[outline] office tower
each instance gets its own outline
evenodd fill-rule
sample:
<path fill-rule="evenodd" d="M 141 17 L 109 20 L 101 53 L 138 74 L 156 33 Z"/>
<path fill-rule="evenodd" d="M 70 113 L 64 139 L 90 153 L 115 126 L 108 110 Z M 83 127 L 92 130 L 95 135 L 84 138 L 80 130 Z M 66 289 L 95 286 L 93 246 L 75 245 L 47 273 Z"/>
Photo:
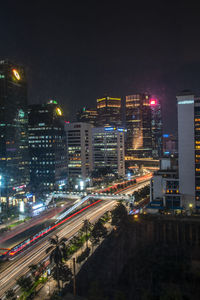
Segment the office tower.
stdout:
<path fill-rule="evenodd" d="M 77 122 L 66 124 L 65 128 L 67 139 L 67 154 L 68 172 L 68 176 L 69 180 L 71 179 L 75 179 L 79 178 L 84 180 L 89 177 L 93 167 L 92 164 L 92 134 L 91 130 L 93 125 L 86 123 Z"/>
<path fill-rule="evenodd" d="M 163 134 L 163 154 L 166 155 L 173 155 L 171 154 L 176 155 L 178 153 L 177 146 L 177 137 L 171 134 Z"/>
<path fill-rule="evenodd" d="M 152 156 L 153 158 L 157 158 L 162 157 L 163 153 L 162 138 L 162 119 L 161 106 L 159 100 L 156 98 L 150 98 L 151 117 L 151 124 L 152 142 Z"/>
<path fill-rule="evenodd" d="M 97 109 L 92 108 L 88 108 L 84 107 L 84 108 L 77 112 L 76 116 L 77 118 L 77 122 L 82 122 L 92 124 L 94 126 L 96 126 L 97 118 Z"/>
<path fill-rule="evenodd" d="M 121 176 L 125 176 L 124 151 L 124 137 L 125 129 L 121 128 L 107 127 L 101 128 L 93 128 L 92 131 L 93 158 L 93 163 L 95 171 L 102 168 L 110 168 L 114 174 L 115 173 Z"/>
<path fill-rule="evenodd" d="M 55 100 L 51 100 L 45 104 L 31 105 L 29 107 L 29 137 L 30 159 L 30 177 L 32 189 L 39 194 L 53 190 L 58 187 L 66 184 L 67 174 L 67 158 L 66 141 L 65 124 L 62 109 Z"/>
<path fill-rule="evenodd" d="M 25 71 L 23 67 L 7 60 L 1 60 L 0 63 L 0 164 L 1 186 L 1 193 L 0 202 L 5 202 L 6 206 L 14 205 L 25 198 L 25 190 L 29 182 L 29 168 L 28 145 L 28 141 L 27 128 L 28 124 L 27 113 L 27 84 Z"/>
<path fill-rule="evenodd" d="M 127 130 L 126 143 L 126 156 L 134 157 L 138 158 L 147 157 L 152 157 L 152 138 L 151 121 L 151 117 L 150 96 L 146 94 L 136 94 L 132 95 L 126 96 L 126 126 Z"/>
<path fill-rule="evenodd" d="M 179 170 L 180 192 L 183 197 L 183 202 L 185 207 L 189 206 L 195 208 L 196 206 L 199 207 L 200 188 L 200 123 L 200 101 L 192 92 L 188 91 L 184 91 L 177 96 L 178 114 L 178 141 L 179 163 Z"/>
<path fill-rule="evenodd" d="M 98 112 L 97 120 L 97 124 L 95 124 L 99 127 L 104 127 L 105 125 L 116 126 L 121 126 L 122 122 L 121 102 L 121 98 L 116 98 L 105 96 L 105 97 L 97 99 L 97 114 Z"/>

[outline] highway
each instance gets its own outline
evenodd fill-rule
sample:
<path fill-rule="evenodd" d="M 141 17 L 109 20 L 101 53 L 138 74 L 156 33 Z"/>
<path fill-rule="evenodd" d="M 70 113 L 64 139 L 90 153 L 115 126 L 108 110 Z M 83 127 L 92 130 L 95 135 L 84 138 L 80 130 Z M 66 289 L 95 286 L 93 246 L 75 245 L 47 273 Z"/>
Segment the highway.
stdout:
<path fill-rule="evenodd" d="M 83 225 L 83 220 L 88 219 L 93 223 L 97 220 L 107 211 L 113 209 L 117 202 L 113 199 L 107 201 L 103 200 L 97 204 L 89 208 L 80 214 L 76 215 L 50 234 L 31 247 L 15 257 L 12 261 L 6 262 L 3 264 L 0 270 L 0 298 L 4 297 L 4 294 L 8 289 L 16 287 L 16 280 L 23 275 L 27 274 L 29 271 L 29 265 L 36 264 L 42 261 L 49 256 L 45 252 L 49 245 L 48 238 L 56 234 L 60 237 L 59 238 L 65 237 L 69 239 L 74 236 L 77 232 Z M 131 194 L 135 191 L 141 188 L 145 185 L 149 183 L 149 179 L 145 181 L 140 183 L 133 187 L 128 188 L 121 193 L 125 194 Z"/>
<path fill-rule="evenodd" d="M 4 293 L 10 288 L 16 287 L 16 280 L 20 277 L 25 274 L 29 271 L 29 266 L 33 264 L 37 264 L 48 256 L 45 251 L 49 246 L 48 238 L 53 235 L 57 234 L 60 238 L 65 237 L 69 239 L 83 226 L 83 220 L 88 219 L 92 222 L 94 222 L 99 219 L 102 214 L 107 211 L 112 209 L 117 202 L 113 200 L 111 201 L 103 201 L 98 204 L 90 208 L 83 214 L 78 215 L 66 223 L 58 229 L 30 248 L 26 250 L 20 254 L 12 261 L 6 263 L 0 271 L 0 297 L 3 297 Z"/>

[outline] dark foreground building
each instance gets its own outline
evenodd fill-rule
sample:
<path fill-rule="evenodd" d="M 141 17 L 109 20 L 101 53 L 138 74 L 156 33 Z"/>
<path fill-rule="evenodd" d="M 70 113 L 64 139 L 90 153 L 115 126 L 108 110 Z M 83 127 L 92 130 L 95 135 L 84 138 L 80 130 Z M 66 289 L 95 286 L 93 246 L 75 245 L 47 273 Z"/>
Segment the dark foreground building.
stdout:
<path fill-rule="evenodd" d="M 0 202 L 6 204 L 1 206 L 6 208 L 10 205 L 17 205 L 19 201 L 24 199 L 26 188 L 29 182 L 29 167 L 28 144 L 27 125 L 28 127 L 27 108 L 27 89 L 26 76 L 24 68 L 7 60 L 1 60 L 0 63 L 0 164 L 1 186 L 1 193 Z"/>
<path fill-rule="evenodd" d="M 64 122 L 62 110 L 55 100 L 51 100 L 46 104 L 29 106 L 29 137 L 30 159 L 30 181 L 33 192 L 40 193 L 53 190 L 59 186 L 66 184 L 67 171 L 66 150 L 66 135 L 64 129 Z"/>

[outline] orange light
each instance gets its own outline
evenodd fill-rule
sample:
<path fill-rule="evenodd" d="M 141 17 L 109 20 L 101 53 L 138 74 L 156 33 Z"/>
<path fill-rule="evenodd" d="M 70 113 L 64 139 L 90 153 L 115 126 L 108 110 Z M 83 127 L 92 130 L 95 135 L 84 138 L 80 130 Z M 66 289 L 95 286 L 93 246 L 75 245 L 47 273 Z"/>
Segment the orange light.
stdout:
<path fill-rule="evenodd" d="M 57 115 L 62 116 L 63 113 L 62 112 L 60 108 L 58 107 L 57 106 L 56 111 Z"/>
<path fill-rule="evenodd" d="M 17 80 L 20 80 L 21 78 L 18 71 L 15 69 L 12 70 L 12 71 L 14 75 Z"/>

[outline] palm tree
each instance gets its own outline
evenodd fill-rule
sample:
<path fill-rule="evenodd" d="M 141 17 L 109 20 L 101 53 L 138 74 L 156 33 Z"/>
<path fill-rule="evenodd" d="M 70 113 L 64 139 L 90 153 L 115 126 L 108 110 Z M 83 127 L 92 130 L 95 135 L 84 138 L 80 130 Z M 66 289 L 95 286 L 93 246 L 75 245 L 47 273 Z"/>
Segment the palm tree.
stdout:
<path fill-rule="evenodd" d="M 50 254 L 50 260 L 51 264 L 53 261 L 55 264 L 56 272 L 57 276 L 58 289 L 60 290 L 59 270 L 62 263 L 62 261 L 66 254 L 66 244 L 65 244 L 67 240 L 66 238 L 62 238 L 60 241 L 58 237 L 56 234 L 55 238 L 50 238 L 49 241 L 51 245 L 46 249 L 46 253 L 52 252 Z"/>
<path fill-rule="evenodd" d="M 90 232 L 91 228 L 91 224 L 88 219 L 86 219 L 83 221 L 83 225 L 82 230 L 85 232 L 86 236 L 86 248 L 88 248 L 88 233 Z"/>
<path fill-rule="evenodd" d="M 128 221 L 128 216 L 127 211 L 124 205 L 120 202 L 119 202 L 111 213 L 112 217 L 112 220 L 111 225 L 118 227 L 116 228 L 121 228 L 125 226 L 126 226 L 126 225 Z"/>
<path fill-rule="evenodd" d="M 90 239 L 91 242 L 93 246 L 94 246 L 100 243 L 101 239 L 105 238 L 107 234 L 107 229 L 103 224 L 101 220 L 98 220 L 94 225 L 94 226 L 91 232 Z"/>

